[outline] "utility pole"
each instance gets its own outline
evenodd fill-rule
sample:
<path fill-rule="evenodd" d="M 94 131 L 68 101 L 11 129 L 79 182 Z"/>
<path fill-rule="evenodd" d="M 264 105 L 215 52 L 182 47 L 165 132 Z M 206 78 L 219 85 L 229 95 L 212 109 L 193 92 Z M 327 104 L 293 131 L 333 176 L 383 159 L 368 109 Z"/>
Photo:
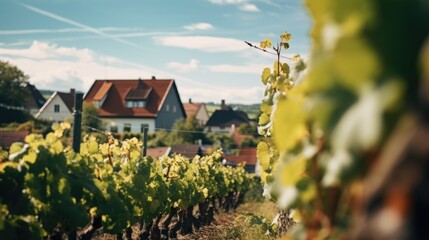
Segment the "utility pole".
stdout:
<path fill-rule="evenodd" d="M 76 93 L 75 95 L 74 108 L 74 113 L 73 132 L 72 145 L 74 152 L 78 153 L 80 152 L 81 136 L 81 132 L 82 112 L 82 107 L 83 93 Z"/>
<path fill-rule="evenodd" d="M 147 156 L 147 139 L 148 127 L 144 127 L 144 134 L 143 145 L 142 156 L 145 157 Z"/>

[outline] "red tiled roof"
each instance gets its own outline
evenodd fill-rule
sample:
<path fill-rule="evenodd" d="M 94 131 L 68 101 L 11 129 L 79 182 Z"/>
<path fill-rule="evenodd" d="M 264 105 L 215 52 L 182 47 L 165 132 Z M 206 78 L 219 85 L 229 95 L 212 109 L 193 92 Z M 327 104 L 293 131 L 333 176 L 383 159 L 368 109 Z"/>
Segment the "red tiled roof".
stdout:
<path fill-rule="evenodd" d="M 112 85 L 112 83 L 110 82 L 104 82 L 99 90 L 94 97 L 93 100 L 98 101 L 102 100 L 108 92 Z"/>
<path fill-rule="evenodd" d="M 158 158 L 165 155 L 166 154 L 168 149 L 170 148 L 168 147 L 158 147 L 154 148 L 148 148 L 147 151 L 147 155 L 152 157 L 154 158 Z"/>
<path fill-rule="evenodd" d="M 105 83 L 111 83 L 112 85 L 109 90 L 108 95 L 104 103 L 99 109 L 99 113 L 101 117 L 156 117 L 158 112 L 161 108 L 164 101 L 169 91 L 174 84 L 174 80 L 169 79 L 167 80 L 139 80 L 96 80 L 85 97 L 84 101 L 87 102 L 92 103 L 99 92 L 104 91 L 102 88 Z M 131 89 L 152 89 L 150 92 L 150 97 L 145 108 L 127 108 L 125 105 L 125 100 L 128 94 Z"/>
<path fill-rule="evenodd" d="M 0 133 L 0 146 L 5 147 L 10 147 L 11 144 L 15 142 L 23 142 L 25 138 L 29 133 L 29 132 L 25 130 L 21 131 L 2 130 L 1 130 Z"/>
<path fill-rule="evenodd" d="M 192 159 L 197 155 L 202 155 L 202 150 L 199 145 L 195 144 L 176 144 L 178 145 L 174 145 L 171 149 L 170 154 L 179 154 L 191 159 Z"/>
<path fill-rule="evenodd" d="M 255 148 L 244 148 L 242 149 L 241 149 L 238 156 L 236 155 L 225 155 L 224 158 L 230 161 L 237 163 L 237 164 L 246 162 L 246 165 L 252 166 L 256 165 L 257 159 L 257 149 Z"/>
<path fill-rule="evenodd" d="M 201 107 L 204 104 L 202 103 L 183 103 L 184 108 L 187 116 L 189 117 L 193 116 L 197 116 L 196 115 L 198 111 Z"/>

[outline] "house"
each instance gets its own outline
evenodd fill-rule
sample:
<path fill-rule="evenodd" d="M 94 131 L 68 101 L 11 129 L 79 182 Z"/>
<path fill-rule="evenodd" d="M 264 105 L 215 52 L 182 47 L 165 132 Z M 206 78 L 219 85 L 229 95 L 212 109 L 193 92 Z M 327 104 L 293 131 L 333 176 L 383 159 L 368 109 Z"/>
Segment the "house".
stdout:
<path fill-rule="evenodd" d="M 234 110 L 230 107 L 225 104 L 225 100 L 222 100 L 221 109 L 214 112 L 211 116 L 206 124 L 205 132 L 234 133 L 236 127 L 238 127 L 242 124 L 250 124 L 250 120 L 245 112 L 237 110 Z"/>
<path fill-rule="evenodd" d="M 132 133 L 143 132 L 144 127 L 148 127 L 148 132 L 153 133 L 158 129 L 172 129 L 173 125 L 176 120 L 186 118 L 186 114 L 183 106 L 174 80 L 168 79 L 163 80 L 152 77 L 152 79 L 142 80 L 143 79 L 127 80 L 96 80 L 91 87 L 85 96 L 84 101 L 92 104 L 99 109 L 99 117 L 106 123 L 110 132 L 134 132 Z"/>
<path fill-rule="evenodd" d="M 46 100 L 43 96 L 35 86 L 29 83 L 27 83 L 26 88 L 27 91 L 29 96 L 26 100 L 24 104 L 24 108 L 29 109 L 29 113 L 34 116 L 35 116 L 46 102 Z"/>
<path fill-rule="evenodd" d="M 209 118 L 209 115 L 205 104 L 203 103 L 193 103 L 191 97 L 188 102 L 189 103 L 183 103 L 183 104 L 187 117 L 195 117 L 198 122 L 201 126 L 205 126 Z"/>
<path fill-rule="evenodd" d="M 41 119 L 59 122 L 67 119 L 72 118 L 73 111 L 74 107 L 75 89 L 70 89 L 70 92 L 57 92 L 59 91 L 54 92 L 41 108 L 35 116 L 36 118 Z"/>
<path fill-rule="evenodd" d="M 171 150 L 171 147 L 155 147 L 151 148 L 147 148 L 147 156 L 150 156 L 154 158 L 158 158 L 164 156 L 168 156 Z"/>
<path fill-rule="evenodd" d="M 224 155 L 225 162 L 229 163 L 231 164 L 228 164 L 233 166 L 239 164 L 245 163 L 245 170 L 249 173 L 256 173 L 258 172 L 257 167 L 258 169 L 257 151 L 257 148 L 253 147 L 255 148 L 243 148 L 239 151 L 238 155 Z"/>
<path fill-rule="evenodd" d="M 179 144 L 172 146 L 169 155 L 170 153 L 170 156 L 174 154 L 179 154 L 186 157 L 190 159 L 192 159 L 196 156 L 202 156 L 203 154 L 203 152 L 201 146 L 197 144 Z"/>

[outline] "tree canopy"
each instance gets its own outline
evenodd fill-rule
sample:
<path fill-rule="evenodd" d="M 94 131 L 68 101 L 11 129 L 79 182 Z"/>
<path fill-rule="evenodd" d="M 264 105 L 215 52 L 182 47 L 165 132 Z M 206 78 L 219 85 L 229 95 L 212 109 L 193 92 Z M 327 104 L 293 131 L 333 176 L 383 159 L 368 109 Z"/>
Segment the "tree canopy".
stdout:
<path fill-rule="evenodd" d="M 0 124 L 4 123 L 15 122 L 23 122 L 29 119 L 29 114 L 20 110 L 15 109 L 6 106 L 23 107 L 25 102 L 29 96 L 26 87 L 29 77 L 22 71 L 17 67 L 7 62 L 0 60 L 0 103 L 3 104 L 0 108 Z"/>

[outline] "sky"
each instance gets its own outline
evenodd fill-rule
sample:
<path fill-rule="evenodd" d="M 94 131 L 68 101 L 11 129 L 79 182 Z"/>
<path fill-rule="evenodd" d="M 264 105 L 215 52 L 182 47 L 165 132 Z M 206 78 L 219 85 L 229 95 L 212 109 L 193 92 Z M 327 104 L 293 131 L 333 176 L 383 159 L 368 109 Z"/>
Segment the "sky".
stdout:
<path fill-rule="evenodd" d="M 275 43 L 279 40 L 279 35 L 286 31 L 292 34 L 290 48 L 281 54 L 287 56 L 299 55 L 307 57 L 310 50 L 310 18 L 302 2 L 298 0 L 131 0 L 124 1 L 111 0 L 0 0 L 0 60 L 9 62 L 24 71 L 29 77 L 29 81 L 39 89 L 45 89 L 68 92 L 72 87 L 85 93 L 96 79 L 148 79 L 154 76 L 158 79 L 175 79 L 181 99 L 184 103 L 191 97 L 193 102 L 220 102 L 223 98 L 228 103 L 260 103 L 264 87 L 259 79 L 263 68 L 272 66 L 275 56 L 261 52 L 246 45 L 244 41 L 256 44 L 268 37 Z"/>

